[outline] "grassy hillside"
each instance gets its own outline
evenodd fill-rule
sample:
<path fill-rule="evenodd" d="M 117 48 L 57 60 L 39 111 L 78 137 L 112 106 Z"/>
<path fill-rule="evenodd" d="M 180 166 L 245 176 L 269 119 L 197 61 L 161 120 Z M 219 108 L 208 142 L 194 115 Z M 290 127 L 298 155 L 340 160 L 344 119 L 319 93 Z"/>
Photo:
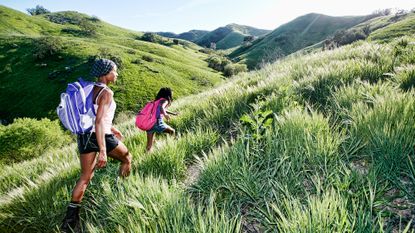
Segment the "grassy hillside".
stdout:
<path fill-rule="evenodd" d="M 414 230 L 415 186 L 414 150 L 415 126 L 415 36 L 402 37 L 381 43 L 374 41 L 362 41 L 333 50 L 324 51 L 302 56 L 291 56 L 256 71 L 242 74 L 211 90 L 173 102 L 172 110 L 181 112 L 170 124 L 179 132 L 177 137 L 159 137 L 153 154 L 144 154 L 145 134 L 136 130 L 132 119 L 117 125 L 126 135 L 125 143 L 133 155 L 133 171 L 131 177 L 115 185 L 118 163 L 110 162 L 106 169 L 98 170 L 85 195 L 81 215 L 87 232 L 332 232 L 409 232 Z M 46 232 L 57 231 L 79 171 L 75 144 L 49 152 L 42 157 L 17 164 L 4 166 L 0 170 L 0 232 Z"/>
<path fill-rule="evenodd" d="M 285 56 L 306 47 L 321 41 L 338 30 L 349 28 L 366 20 L 366 16 L 334 17 L 313 13 L 296 18 L 292 21 L 281 26 L 265 36 L 265 37 L 257 40 L 249 46 L 242 46 L 229 55 L 231 58 L 243 61 L 252 69 L 263 62 L 273 61 L 278 58 Z"/>
<path fill-rule="evenodd" d="M 173 33 L 169 32 L 158 32 L 157 34 L 161 35 L 162 36 L 172 38 L 176 38 L 186 40 L 193 42 L 197 41 L 199 39 L 208 33 L 209 33 L 209 31 L 201 30 L 190 30 L 190 31 L 178 34 Z"/>
<path fill-rule="evenodd" d="M 0 79 L 2 83 L 0 95 L 0 119 L 10 120 L 16 117 L 46 117 L 56 118 L 55 109 L 59 102 L 60 92 L 64 91 L 67 83 L 75 80 L 79 77 L 89 78 L 89 71 L 94 59 L 98 57 L 105 57 L 115 60 L 120 66 L 119 82 L 114 88 L 116 100 L 120 111 L 130 110 L 135 111 L 146 102 L 153 98 L 160 87 L 169 86 L 173 89 L 176 97 L 196 93 L 213 86 L 222 79 L 220 74 L 209 68 L 204 60 L 208 55 L 198 52 L 199 46 L 189 43 L 183 43 L 176 46 L 171 40 L 165 39 L 157 44 L 141 40 L 142 33 L 123 29 L 109 24 L 95 18 L 75 12 L 65 12 L 51 13 L 46 15 L 30 16 L 8 8 L 0 6 L 0 61 Z M 40 51 L 49 51 L 39 45 L 43 45 L 46 39 L 47 49 L 52 45 L 57 48 L 53 54 L 41 59 L 33 57 Z M 92 25 L 94 33 L 84 32 Z M 87 23 L 86 29 L 81 27 L 79 22 Z"/>
<path fill-rule="evenodd" d="M 414 12 L 400 16 L 391 15 L 380 20 L 375 24 L 371 25 L 371 30 L 373 27 L 373 33 L 370 34 L 369 39 L 374 40 L 390 41 L 397 37 L 409 34 L 415 34 L 415 12 Z"/>
<path fill-rule="evenodd" d="M 259 29 L 247 26 L 234 24 L 230 24 L 223 27 L 221 27 L 213 31 L 208 33 L 201 38 L 194 42 L 200 45 L 206 47 L 210 47 L 211 43 L 216 43 L 216 49 L 227 49 L 235 47 L 241 45 L 245 36 L 252 36 L 257 37 L 262 36 L 268 33 L 268 30 Z"/>

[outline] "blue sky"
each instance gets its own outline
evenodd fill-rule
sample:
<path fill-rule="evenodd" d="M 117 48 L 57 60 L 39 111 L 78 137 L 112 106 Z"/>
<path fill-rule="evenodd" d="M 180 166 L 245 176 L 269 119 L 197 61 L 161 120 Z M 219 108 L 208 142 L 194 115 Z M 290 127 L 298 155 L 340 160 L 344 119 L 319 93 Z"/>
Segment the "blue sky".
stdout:
<path fill-rule="evenodd" d="M 299 16 L 312 12 L 325 14 L 334 16 L 359 15 L 369 14 L 375 10 L 389 8 L 413 9 L 415 5 L 414 0 L 346 0 L 287 0 L 283 1 L 277 0 L 166 0 L 115 0 L 111 1 L 105 0 L 69 0 L 65 1 L 53 0 L 0 0 L 0 4 L 25 12 L 27 8 L 32 8 L 37 5 L 41 5 L 52 11 L 72 10 L 96 16 L 105 21 L 118 26 L 139 31 L 167 31 L 179 33 L 193 29 L 212 30 L 230 23 L 234 23 L 272 30 L 285 23 Z"/>

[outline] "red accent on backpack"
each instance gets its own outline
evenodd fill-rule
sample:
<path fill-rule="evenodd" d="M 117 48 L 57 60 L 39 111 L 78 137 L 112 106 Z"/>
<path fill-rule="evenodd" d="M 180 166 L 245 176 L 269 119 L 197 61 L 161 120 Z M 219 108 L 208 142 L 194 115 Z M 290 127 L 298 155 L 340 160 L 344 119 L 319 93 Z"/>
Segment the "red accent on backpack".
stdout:
<path fill-rule="evenodd" d="M 157 120 L 157 107 L 158 107 L 161 100 L 166 100 L 163 98 L 157 99 L 159 100 L 149 102 L 144 106 L 142 110 L 137 114 L 135 123 L 136 127 L 142 130 L 146 131 L 152 129 L 155 124 Z"/>

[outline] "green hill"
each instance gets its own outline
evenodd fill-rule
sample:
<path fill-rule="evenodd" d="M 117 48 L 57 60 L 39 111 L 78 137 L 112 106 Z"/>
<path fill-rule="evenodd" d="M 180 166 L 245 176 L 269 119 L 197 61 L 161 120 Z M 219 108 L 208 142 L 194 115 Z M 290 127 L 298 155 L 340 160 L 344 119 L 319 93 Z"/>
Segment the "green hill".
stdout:
<path fill-rule="evenodd" d="M 210 31 L 200 30 L 190 30 L 190 31 L 178 34 L 173 33 L 169 32 L 158 32 L 156 33 L 162 36 L 172 38 L 176 38 L 186 40 L 193 42 L 197 41 L 199 39 L 209 32 Z"/>
<path fill-rule="evenodd" d="M 415 13 L 411 11 L 411 13 L 398 16 L 394 15 L 388 16 L 381 19 L 373 22 L 370 26 L 371 31 L 373 31 L 369 36 L 369 40 L 374 40 L 389 41 L 394 39 L 394 38 L 410 34 L 415 34 Z"/>
<path fill-rule="evenodd" d="M 271 232 L 302 232 L 305 228 L 309 232 L 405 232 L 414 228 L 413 220 L 415 176 L 413 152 L 415 115 L 415 38 L 412 33 L 404 37 L 382 42 L 376 41 L 362 41 L 335 49 L 298 56 L 289 56 L 255 71 L 238 76 L 211 90 L 183 98 L 173 103 L 172 110 L 181 112 L 170 124 L 181 133 L 174 137 L 160 137 L 153 153 L 144 153 L 146 133 L 135 130 L 133 118 L 117 125 L 126 136 L 125 142 L 134 157 L 131 177 L 114 183 L 119 164 L 110 161 L 105 169 L 97 170 L 83 200 L 81 214 L 83 225 L 87 232 Z M 53 150 L 39 158 L 12 165 L 2 165 L 0 172 L 0 232 L 46 232 L 57 231 L 63 217 L 74 185 L 79 176 L 79 163 L 75 144 Z"/>
<path fill-rule="evenodd" d="M 346 29 L 358 24 L 366 20 L 367 16 L 334 17 L 313 13 L 312 13 L 299 17 L 279 27 L 264 37 L 257 40 L 248 46 L 242 46 L 229 55 L 233 59 L 244 61 L 251 69 L 264 62 L 271 61 L 284 56 L 321 41 L 330 35 L 341 29 Z"/>
<path fill-rule="evenodd" d="M 87 79 L 92 62 L 97 57 L 105 57 L 115 60 L 120 66 L 119 82 L 114 88 L 116 100 L 120 111 L 135 111 L 146 102 L 153 98 L 160 87 L 169 86 L 173 88 L 176 97 L 196 93 L 213 86 L 222 79 L 220 74 L 209 68 L 204 60 L 208 55 L 198 52 L 200 47 L 191 43 L 181 43 L 177 45 L 167 38 L 159 38 L 156 44 L 142 40 L 143 33 L 128 30 L 108 24 L 94 17 L 74 12 L 60 12 L 34 16 L 30 16 L 0 5 L 0 81 L 2 82 L 0 96 L 0 119 L 9 121 L 17 117 L 47 117 L 56 118 L 55 109 L 59 102 L 59 93 L 65 90 L 67 83 L 73 81 L 82 76 Z"/>
<path fill-rule="evenodd" d="M 245 232 L 412 232 L 415 227 L 415 159 L 414 155 L 415 133 L 415 36 L 413 32 L 413 15 L 409 14 L 390 24 L 388 17 L 372 19 L 368 25 L 373 29 L 368 39 L 328 50 L 316 50 L 307 54 L 293 54 L 248 73 L 235 76 L 209 90 L 174 101 L 170 110 L 180 113 L 168 122 L 179 133 L 174 137 L 158 137 L 152 153 L 145 153 L 146 133 L 135 129 L 133 116 L 115 125 L 125 134 L 124 143 L 133 155 L 131 176 L 125 179 L 115 179 L 120 163 L 109 160 L 105 169 L 97 169 L 85 193 L 80 212 L 84 232 L 147 232 L 151 233 L 200 232 L 226 233 Z M 11 164 L 0 164 L 0 232 L 58 232 L 75 183 L 79 179 L 80 167 L 76 142 L 60 148 L 54 148 L 36 158 L 28 154 L 23 162 Z M 104 44 L 125 56 L 134 54 L 121 51 L 140 46 L 140 51 L 146 46 L 160 53 L 167 53 L 153 58 L 158 59 L 173 56 L 169 53 L 178 49 L 194 51 L 190 48 L 171 47 L 131 39 L 127 37 L 113 46 L 118 37 L 104 39 Z M 40 38 L 20 35 L 7 38 L 16 40 L 0 54 L 2 63 L 9 52 L 18 54 L 2 72 L 7 72 L 31 55 L 18 50 L 25 46 L 32 48 L 32 40 Z M 96 38 L 67 36 L 60 39 L 69 40 L 65 51 L 69 54 L 77 54 L 73 50 L 89 56 L 89 46 L 96 50 Z M 7 89 L 2 87 L 12 80 L 1 79 L 2 92 Z M 38 98 L 44 93 L 37 91 L 29 94 Z M 0 137 L 8 126 L 0 126 Z M 29 71 L 19 73 L 27 79 Z M 24 133 L 21 126 L 16 134 Z M 65 61 L 56 57 L 56 63 Z M 186 55 L 177 51 L 178 56 Z M 149 52 L 144 55 L 155 55 Z"/>
<path fill-rule="evenodd" d="M 216 49 L 227 49 L 235 47 L 241 45 L 243 41 L 246 36 L 250 36 L 259 37 L 269 33 L 269 30 L 265 30 L 247 26 L 235 24 L 230 24 L 223 27 L 218 28 L 208 33 L 199 39 L 195 41 L 198 45 L 206 47 L 210 47 L 211 43 L 216 43 Z"/>
<path fill-rule="evenodd" d="M 297 51 L 296 54 L 302 54 L 323 49 L 331 49 L 349 44 L 359 40 L 381 41 L 386 42 L 394 39 L 397 37 L 415 33 L 415 12 L 399 12 L 394 14 L 384 15 L 380 15 L 357 25 L 345 30 L 341 30 L 332 35 L 320 42 Z"/>

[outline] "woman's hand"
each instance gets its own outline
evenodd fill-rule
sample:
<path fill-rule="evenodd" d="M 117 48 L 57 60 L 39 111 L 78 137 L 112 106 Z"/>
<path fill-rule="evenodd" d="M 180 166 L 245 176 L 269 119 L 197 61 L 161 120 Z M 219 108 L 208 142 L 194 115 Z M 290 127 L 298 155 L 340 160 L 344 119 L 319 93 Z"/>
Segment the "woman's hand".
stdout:
<path fill-rule="evenodd" d="M 114 134 L 117 139 L 122 140 L 124 137 L 122 133 L 117 129 L 113 127 L 112 126 L 111 130 L 113 134 Z"/>
<path fill-rule="evenodd" d="M 105 167 L 105 166 L 107 162 L 107 158 L 106 149 L 101 149 L 99 152 L 98 156 L 98 160 L 96 164 L 97 169 L 98 168 L 102 168 Z"/>

